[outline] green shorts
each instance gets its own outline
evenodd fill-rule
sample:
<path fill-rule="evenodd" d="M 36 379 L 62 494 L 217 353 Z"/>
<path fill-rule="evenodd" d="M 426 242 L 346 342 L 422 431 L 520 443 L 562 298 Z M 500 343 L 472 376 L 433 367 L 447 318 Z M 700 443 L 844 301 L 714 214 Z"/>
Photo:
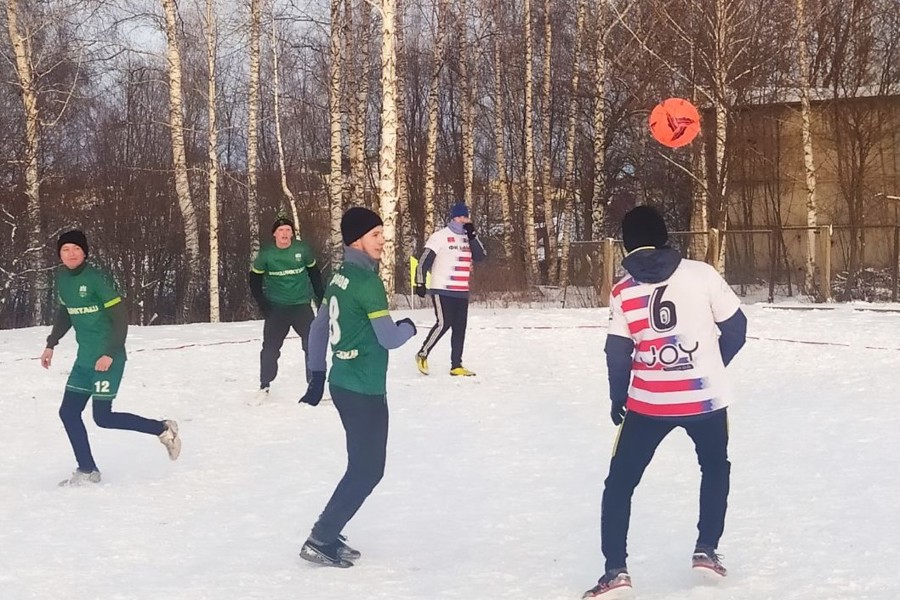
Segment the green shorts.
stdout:
<path fill-rule="evenodd" d="M 97 371 L 91 366 L 84 366 L 76 363 L 72 369 L 66 384 L 66 389 L 90 395 L 99 400 L 113 400 L 116 396 L 123 376 L 126 360 L 117 357 L 108 370 L 104 372 Z"/>

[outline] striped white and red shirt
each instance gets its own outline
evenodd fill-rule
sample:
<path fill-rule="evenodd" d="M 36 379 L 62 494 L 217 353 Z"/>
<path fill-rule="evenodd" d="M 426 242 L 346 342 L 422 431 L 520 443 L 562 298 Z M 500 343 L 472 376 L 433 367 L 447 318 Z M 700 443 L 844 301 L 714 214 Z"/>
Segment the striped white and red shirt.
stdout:
<path fill-rule="evenodd" d="M 431 271 L 430 290 L 444 290 L 454 292 L 468 292 L 473 260 L 469 240 L 465 233 L 461 234 L 454 233 L 449 226 L 432 233 L 424 247 L 431 250 L 436 254 Z"/>
<path fill-rule="evenodd" d="M 740 300 L 714 268 L 700 261 L 682 260 L 669 279 L 658 283 L 640 283 L 628 274 L 614 286 L 611 294 L 609 334 L 632 339 L 635 345 L 632 366 L 632 379 L 628 390 L 627 409 L 644 415 L 661 417 L 692 416 L 710 412 L 726 407 L 734 399 L 718 344 L 719 329 L 716 324 L 733 316 L 740 307 Z"/>

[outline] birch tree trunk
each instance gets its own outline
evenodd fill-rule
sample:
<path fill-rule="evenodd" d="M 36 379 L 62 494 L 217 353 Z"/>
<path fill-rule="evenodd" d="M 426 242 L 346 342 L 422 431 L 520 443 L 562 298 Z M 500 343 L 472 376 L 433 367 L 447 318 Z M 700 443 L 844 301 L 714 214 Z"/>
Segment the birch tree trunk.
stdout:
<path fill-rule="evenodd" d="M 366 129 L 369 88 L 369 70 L 371 38 L 371 9 L 367 0 L 359 1 L 360 18 L 353 36 L 348 38 L 347 43 L 356 42 L 348 56 L 346 73 L 352 77 L 354 94 L 350 102 L 349 131 L 349 155 L 351 175 L 349 189 L 350 197 L 354 203 L 363 203 L 370 208 L 374 208 L 374 198 L 369 188 L 369 167 L 366 149 Z"/>
<path fill-rule="evenodd" d="M 409 141 L 405 118 L 406 112 L 405 98 L 406 94 L 406 75 L 403 61 L 398 61 L 397 68 L 397 104 L 398 126 L 397 165 L 397 190 L 400 221 L 400 264 L 405 265 L 409 256 L 415 253 L 416 249 L 410 212 L 407 179 Z M 405 5 L 402 0 L 397 0 L 397 7 L 396 52 L 398 57 L 404 56 L 404 25 L 405 21 L 404 16 Z M 404 268 L 400 273 L 406 273 Z"/>
<path fill-rule="evenodd" d="M 605 176 L 605 153 L 606 137 L 605 114 L 606 110 L 605 99 L 606 81 L 608 66 L 606 54 L 607 32 L 610 27 L 610 18 L 605 6 L 602 2 L 598 7 L 598 36 L 594 59 L 595 103 L 593 109 L 593 157 L 594 167 L 593 190 L 591 201 L 591 241 L 600 241 L 603 237 L 603 229 L 605 214 L 606 199 Z"/>
<path fill-rule="evenodd" d="M 31 42 L 32 34 L 26 26 L 24 33 L 20 27 L 19 20 L 21 9 L 19 0 L 7 0 L 6 8 L 8 31 L 15 58 L 16 73 L 22 96 L 25 123 L 24 152 L 26 210 L 27 220 L 29 250 L 26 261 L 32 298 L 32 324 L 43 324 L 47 292 L 49 288 L 48 276 L 43 269 L 41 248 L 45 245 L 43 228 L 41 219 L 39 162 L 41 149 L 40 116 L 38 102 L 37 78 L 33 69 L 34 59 Z"/>
<path fill-rule="evenodd" d="M 250 0 L 250 65 L 248 99 L 247 171 L 248 183 L 248 194 L 247 205 L 251 250 L 251 259 L 255 257 L 259 249 L 259 214 L 257 173 L 258 161 L 258 125 L 259 103 L 260 55 L 261 19 L 261 0 Z"/>
<path fill-rule="evenodd" d="M 565 208 L 562 212 L 561 226 L 563 235 L 562 240 L 560 275 L 559 282 L 561 286 L 566 287 L 569 283 L 569 263 L 571 239 L 573 233 L 576 191 L 575 168 L 575 149 L 576 129 L 578 113 L 578 99 L 582 40 L 586 8 L 586 0 L 578 0 L 576 12 L 576 19 L 575 44 L 573 54 L 573 69 L 569 102 L 567 113 L 568 124 L 566 136 L 565 181 Z"/>
<path fill-rule="evenodd" d="M 329 197 L 330 229 L 330 255 L 333 272 L 343 259 L 343 246 L 340 228 L 340 223 L 343 211 L 342 158 L 343 145 L 341 104 L 342 92 L 342 45 L 341 41 L 342 21 L 342 0 L 331 0 L 330 12 L 331 18 L 330 44 L 329 103 L 330 125 L 330 158 Z"/>
<path fill-rule="evenodd" d="M 525 207 L 524 214 L 524 231 L 527 251 L 526 260 L 526 281 L 529 286 L 537 284 L 539 277 L 539 268 L 535 229 L 534 155 L 533 108 L 533 44 L 532 21 L 532 0 L 524 0 L 525 40 L 525 78 L 524 101 L 524 131 L 525 135 L 524 164 Z"/>
<path fill-rule="evenodd" d="M 164 10 L 167 47 L 166 53 L 169 84 L 169 125 L 171 140 L 176 194 L 182 219 L 185 241 L 186 282 L 181 309 L 181 322 L 187 322 L 190 316 L 200 277 L 200 259 L 198 226 L 189 183 L 185 150 L 184 133 L 182 89 L 182 65 L 177 36 L 178 20 L 175 0 L 161 0 Z"/>
<path fill-rule="evenodd" d="M 271 43 L 273 74 L 273 115 L 275 127 L 276 143 L 278 158 L 281 189 L 290 208 L 295 226 L 294 230 L 296 239 L 300 239 L 300 223 L 295 196 L 288 186 L 284 147 L 280 115 L 280 96 L 278 43 L 274 5 L 271 17 Z"/>
<path fill-rule="evenodd" d="M 382 49 L 381 53 L 382 71 L 381 75 L 382 89 L 382 103 L 381 116 L 382 128 L 380 158 L 379 195 L 381 217 L 384 223 L 384 237 L 385 241 L 381 264 L 381 274 L 389 300 L 392 301 L 395 288 L 395 252 L 397 196 L 396 175 L 397 135 L 398 119 L 396 101 L 397 96 L 396 55 L 396 0 L 382 0 Z"/>
<path fill-rule="evenodd" d="M 468 207 L 472 210 L 472 198 L 474 175 L 474 77 L 470 77 L 472 48 L 470 48 L 467 21 L 469 13 L 467 0 L 460 0 L 460 13 L 457 17 L 457 25 L 461 56 L 459 57 L 460 77 L 463 87 L 463 94 L 461 110 L 461 123 L 464 195 L 463 200 Z"/>
<path fill-rule="evenodd" d="M 207 101 L 208 123 L 208 194 L 209 216 L 209 311 L 211 323 L 218 323 L 220 319 L 218 217 L 217 191 L 219 162 L 218 157 L 218 140 L 216 103 L 217 99 L 217 23 L 213 0 L 207 0 L 205 20 L 207 29 L 206 34 L 207 66 L 208 72 Z"/>
<path fill-rule="evenodd" d="M 551 98 L 552 90 L 552 73 L 551 68 L 552 46 L 551 0 L 544 0 L 544 45 L 542 71 L 541 132 L 541 184 L 543 204 L 544 220 L 547 243 L 545 250 L 545 258 L 548 275 L 548 283 L 555 284 L 556 280 L 557 264 L 556 248 L 557 244 L 553 205 L 554 194 L 551 188 L 552 166 Z"/>
<path fill-rule="evenodd" d="M 446 0 L 437 0 L 437 6 L 436 25 L 437 29 L 432 60 L 431 78 L 427 101 L 428 120 L 427 124 L 424 193 L 424 210 L 425 218 L 423 235 L 425 239 L 435 231 L 435 194 L 436 160 L 438 136 L 440 81 L 445 49 L 445 21 L 447 13 Z"/>
<path fill-rule="evenodd" d="M 504 122 L 503 63 L 501 59 L 501 50 L 499 25 L 501 14 L 495 14 L 495 22 L 494 41 L 493 53 L 494 87 L 494 130 L 496 161 L 498 176 L 498 194 L 502 212 L 503 232 L 503 245 L 504 253 L 507 259 L 513 258 L 513 214 L 511 205 L 507 175 L 507 165 L 505 131 Z M 500 7 L 499 1 L 495 6 Z"/>
<path fill-rule="evenodd" d="M 798 43 L 799 84 L 801 115 L 801 133 L 805 173 L 807 220 L 806 245 L 805 275 L 804 288 L 806 293 L 820 301 L 826 296 L 821 290 L 817 290 L 815 273 L 816 269 L 816 228 L 818 224 L 818 210 L 816 196 L 816 175 L 811 132 L 811 112 L 810 103 L 809 60 L 806 36 L 808 32 L 805 14 L 805 0 L 796 0 L 796 11 Z"/>

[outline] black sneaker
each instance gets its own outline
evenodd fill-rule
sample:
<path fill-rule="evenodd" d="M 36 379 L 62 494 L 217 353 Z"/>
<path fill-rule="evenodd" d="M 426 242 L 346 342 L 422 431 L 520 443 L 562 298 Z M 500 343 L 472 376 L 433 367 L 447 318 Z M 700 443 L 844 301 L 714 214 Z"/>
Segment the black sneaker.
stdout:
<path fill-rule="evenodd" d="M 300 550 L 300 557 L 308 561 L 321 565 L 342 568 L 348 568 L 353 566 L 353 563 L 341 556 L 340 552 L 339 539 L 329 544 L 320 544 L 308 538 Z"/>
<path fill-rule="evenodd" d="M 356 560 L 360 558 L 362 553 L 346 544 L 346 535 L 340 534 L 336 542 L 338 545 L 338 554 L 343 558 L 349 560 Z"/>
<path fill-rule="evenodd" d="M 609 569 L 598 581 L 597 585 L 584 593 L 582 598 L 602 598 L 605 600 L 629 598 L 632 590 L 632 585 L 630 576 L 625 568 Z"/>
<path fill-rule="evenodd" d="M 716 579 L 727 576 L 727 570 L 723 562 L 723 556 L 715 552 L 715 549 L 705 546 L 697 546 L 692 556 L 692 568 L 704 575 L 708 575 Z"/>

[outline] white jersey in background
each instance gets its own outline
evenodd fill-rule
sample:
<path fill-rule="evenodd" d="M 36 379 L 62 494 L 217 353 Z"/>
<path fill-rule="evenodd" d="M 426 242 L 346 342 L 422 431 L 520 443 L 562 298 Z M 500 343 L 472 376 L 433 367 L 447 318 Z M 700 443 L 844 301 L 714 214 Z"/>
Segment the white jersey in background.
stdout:
<path fill-rule="evenodd" d="M 447 226 L 431 234 L 424 247 L 431 250 L 435 253 L 434 263 L 431 268 L 431 278 L 429 288 L 433 290 L 443 290 L 457 292 L 468 292 L 472 265 L 472 254 L 468 238 L 465 233 L 457 234 Z"/>

